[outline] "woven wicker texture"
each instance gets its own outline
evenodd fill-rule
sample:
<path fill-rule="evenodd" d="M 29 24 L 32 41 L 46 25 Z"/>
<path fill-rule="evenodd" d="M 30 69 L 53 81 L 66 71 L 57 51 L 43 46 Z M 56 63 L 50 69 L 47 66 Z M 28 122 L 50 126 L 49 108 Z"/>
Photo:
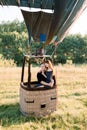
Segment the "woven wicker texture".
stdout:
<path fill-rule="evenodd" d="M 57 98 L 58 100 L 57 91 L 58 91 L 57 88 L 47 90 L 33 91 L 26 90 L 21 87 L 20 88 L 20 109 L 22 113 L 28 116 L 28 115 L 41 116 L 47 115 L 55 111 L 56 111 L 57 107 Z"/>

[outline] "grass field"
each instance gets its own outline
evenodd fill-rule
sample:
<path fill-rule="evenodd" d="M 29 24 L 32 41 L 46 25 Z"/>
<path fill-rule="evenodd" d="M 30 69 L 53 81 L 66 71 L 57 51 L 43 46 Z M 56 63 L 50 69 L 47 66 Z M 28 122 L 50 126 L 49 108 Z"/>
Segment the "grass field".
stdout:
<path fill-rule="evenodd" d="M 57 76 L 58 97 L 58 104 L 57 111 L 48 116 L 39 118 L 31 117 L 26 117 L 21 114 L 19 106 L 19 93 L 21 74 L 21 68 L 15 68 L 17 67 L 11 68 L 0 68 L 0 130 L 87 130 L 87 65 L 77 65 L 79 66 L 71 65 L 67 65 L 61 66 L 63 65 L 59 65 L 55 68 L 57 73 L 56 78 Z M 32 73 L 33 76 L 39 68 L 34 68 Z M 35 78 L 34 75 L 33 78 Z"/>

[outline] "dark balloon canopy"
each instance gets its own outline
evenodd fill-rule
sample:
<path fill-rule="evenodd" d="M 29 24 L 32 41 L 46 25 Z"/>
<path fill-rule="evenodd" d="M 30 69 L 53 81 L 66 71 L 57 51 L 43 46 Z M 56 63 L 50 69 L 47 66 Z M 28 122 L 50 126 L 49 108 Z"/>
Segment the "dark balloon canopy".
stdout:
<path fill-rule="evenodd" d="M 0 4 L 3 6 L 4 5 L 15 5 L 20 7 L 18 8 L 20 8 L 24 18 L 24 20 L 26 24 L 29 36 L 29 41 L 31 41 L 31 35 L 35 41 L 41 41 L 46 43 L 47 44 L 51 43 L 54 38 L 55 41 L 57 37 L 58 42 L 62 41 L 68 32 L 71 26 L 81 14 L 87 6 L 87 0 L 0 0 Z"/>

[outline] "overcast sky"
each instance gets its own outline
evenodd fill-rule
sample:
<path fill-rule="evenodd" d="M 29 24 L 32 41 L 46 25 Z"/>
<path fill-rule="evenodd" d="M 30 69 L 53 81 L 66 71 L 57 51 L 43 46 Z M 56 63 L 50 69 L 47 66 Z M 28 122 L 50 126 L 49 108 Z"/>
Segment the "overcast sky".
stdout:
<path fill-rule="evenodd" d="M 7 7 L 1 7 L 0 5 L 0 24 L 2 21 L 6 21 L 4 22 L 8 21 L 12 21 L 16 19 L 20 20 L 18 21 L 23 21 L 23 17 L 19 8 L 17 7 L 12 6 L 14 7 L 12 7 L 8 6 L 10 7 L 5 6 Z M 71 34 L 79 33 L 83 34 L 81 35 L 87 34 L 87 8 L 83 13 L 78 19 L 73 26 L 70 31 Z"/>

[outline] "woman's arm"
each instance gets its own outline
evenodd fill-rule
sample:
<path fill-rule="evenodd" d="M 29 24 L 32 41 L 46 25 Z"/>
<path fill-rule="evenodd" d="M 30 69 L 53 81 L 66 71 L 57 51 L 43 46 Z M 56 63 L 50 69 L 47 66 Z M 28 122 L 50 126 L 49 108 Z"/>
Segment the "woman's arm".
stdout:
<path fill-rule="evenodd" d="M 51 87 L 53 87 L 53 83 L 52 82 L 48 83 L 47 83 L 44 81 L 39 82 L 43 85 Z"/>

